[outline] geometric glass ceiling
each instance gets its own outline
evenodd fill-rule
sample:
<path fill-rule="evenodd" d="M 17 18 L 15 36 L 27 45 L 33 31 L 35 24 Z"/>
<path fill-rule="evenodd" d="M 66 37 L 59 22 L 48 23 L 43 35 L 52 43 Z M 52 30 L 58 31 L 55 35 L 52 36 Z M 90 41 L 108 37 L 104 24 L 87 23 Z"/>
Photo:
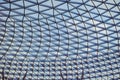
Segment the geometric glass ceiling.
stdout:
<path fill-rule="evenodd" d="M 20 80 L 49 80 L 89 80 L 120 80 L 120 0 L 0 0 L 0 79 L 5 80 L 9 79 Z"/>

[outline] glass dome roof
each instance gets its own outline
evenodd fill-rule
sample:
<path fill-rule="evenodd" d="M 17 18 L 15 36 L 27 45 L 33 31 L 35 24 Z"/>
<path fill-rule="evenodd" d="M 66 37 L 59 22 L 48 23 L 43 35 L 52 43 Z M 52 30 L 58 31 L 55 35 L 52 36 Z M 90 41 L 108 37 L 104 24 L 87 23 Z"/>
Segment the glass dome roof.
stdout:
<path fill-rule="evenodd" d="M 0 79 L 20 79 L 31 80 L 29 79 L 36 80 L 46 79 L 67 80 L 118 80 L 120 77 L 120 0 L 0 0 L 0 75 Z"/>

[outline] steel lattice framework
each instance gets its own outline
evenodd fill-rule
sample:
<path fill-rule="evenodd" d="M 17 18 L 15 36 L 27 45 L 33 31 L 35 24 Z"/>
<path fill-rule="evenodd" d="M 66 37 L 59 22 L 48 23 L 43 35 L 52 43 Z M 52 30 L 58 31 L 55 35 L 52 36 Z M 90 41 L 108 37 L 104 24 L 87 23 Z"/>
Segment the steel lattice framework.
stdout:
<path fill-rule="evenodd" d="M 0 78 L 3 80 L 9 79 L 32 80 L 50 79 L 63 80 L 119 80 L 120 78 L 120 0 L 0 0 Z"/>

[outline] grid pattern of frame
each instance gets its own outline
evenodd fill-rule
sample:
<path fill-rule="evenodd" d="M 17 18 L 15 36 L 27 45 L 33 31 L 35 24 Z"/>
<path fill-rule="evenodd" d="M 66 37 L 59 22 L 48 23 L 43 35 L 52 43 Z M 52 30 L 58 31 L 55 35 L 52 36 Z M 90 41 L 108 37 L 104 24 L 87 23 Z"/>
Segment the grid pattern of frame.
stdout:
<path fill-rule="evenodd" d="M 4 80 L 5 79 L 26 79 L 30 80 L 31 79 L 36 80 L 45 79 L 54 79 L 58 80 L 60 79 L 64 80 L 68 79 L 81 80 L 118 80 L 120 77 L 120 0 L 1 0 L 0 3 L 0 78 Z"/>

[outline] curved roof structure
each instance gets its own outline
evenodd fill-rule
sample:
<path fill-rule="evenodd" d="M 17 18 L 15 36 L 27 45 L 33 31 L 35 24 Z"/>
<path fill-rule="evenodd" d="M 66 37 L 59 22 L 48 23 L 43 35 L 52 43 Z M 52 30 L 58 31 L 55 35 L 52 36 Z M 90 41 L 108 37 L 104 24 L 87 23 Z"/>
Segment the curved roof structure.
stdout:
<path fill-rule="evenodd" d="M 4 80 L 7 79 L 39 80 L 43 79 L 68 80 L 118 80 L 120 77 L 120 0 L 0 0 L 0 78 Z"/>

